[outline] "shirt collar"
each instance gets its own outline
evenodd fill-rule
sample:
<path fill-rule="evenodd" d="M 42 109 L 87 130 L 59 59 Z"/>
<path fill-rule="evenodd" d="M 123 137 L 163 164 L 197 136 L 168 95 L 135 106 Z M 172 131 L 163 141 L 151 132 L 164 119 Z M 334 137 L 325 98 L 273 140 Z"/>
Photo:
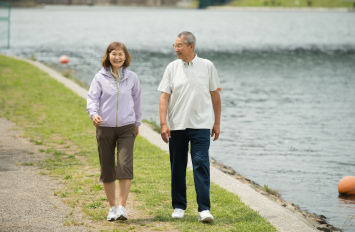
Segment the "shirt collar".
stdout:
<path fill-rule="evenodd" d="M 186 62 L 182 60 L 181 60 L 184 65 L 192 65 L 196 64 L 196 63 L 198 59 L 198 57 L 196 53 L 195 52 L 195 56 L 189 63 L 189 64 Z"/>
<path fill-rule="evenodd" d="M 120 66 L 122 67 L 117 70 L 119 77 L 120 80 L 124 79 L 123 78 L 123 66 Z M 117 79 L 113 72 L 112 67 L 110 64 L 110 71 L 114 79 Z"/>

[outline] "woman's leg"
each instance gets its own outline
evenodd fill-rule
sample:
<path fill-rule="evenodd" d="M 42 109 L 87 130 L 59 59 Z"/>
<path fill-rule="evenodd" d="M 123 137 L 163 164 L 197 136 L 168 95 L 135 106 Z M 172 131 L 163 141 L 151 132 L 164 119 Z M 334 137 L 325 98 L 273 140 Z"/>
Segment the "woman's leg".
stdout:
<path fill-rule="evenodd" d="M 105 192 L 110 206 L 110 208 L 116 205 L 115 202 L 115 182 L 112 182 L 108 183 L 103 183 Z"/>
<path fill-rule="evenodd" d="M 128 198 L 129 193 L 131 185 L 131 179 L 127 179 L 121 178 L 123 179 L 119 179 L 119 184 L 118 188 L 119 194 L 119 205 L 125 207 L 126 207 L 126 202 Z"/>
<path fill-rule="evenodd" d="M 96 127 L 96 135 L 98 146 L 99 157 L 101 169 L 101 174 L 100 179 L 103 183 L 104 188 L 110 207 L 115 206 L 115 182 L 116 178 L 115 161 L 115 155 L 116 139 L 115 132 L 114 128 L 106 127 Z"/>
<path fill-rule="evenodd" d="M 129 193 L 131 185 L 131 179 L 133 179 L 133 150 L 136 130 L 135 128 L 135 124 L 131 124 L 117 128 L 119 132 L 118 133 L 119 135 L 117 141 L 117 165 L 116 169 L 117 177 L 119 180 L 119 184 L 118 188 L 119 192 L 119 206 L 125 207 L 126 203 Z"/>

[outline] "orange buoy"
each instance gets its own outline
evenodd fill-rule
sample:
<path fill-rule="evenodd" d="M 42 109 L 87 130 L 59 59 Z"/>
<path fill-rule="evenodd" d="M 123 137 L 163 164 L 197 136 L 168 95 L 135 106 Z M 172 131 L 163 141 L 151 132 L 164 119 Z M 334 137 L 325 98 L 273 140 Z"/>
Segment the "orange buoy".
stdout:
<path fill-rule="evenodd" d="M 339 194 L 346 195 L 355 195 L 355 176 L 345 176 L 339 181 L 338 186 L 338 190 Z"/>
<path fill-rule="evenodd" d="M 222 87 L 221 87 L 219 88 L 218 89 L 218 90 L 222 90 Z"/>
<path fill-rule="evenodd" d="M 60 58 L 60 63 L 66 64 L 70 61 L 69 60 L 68 56 L 64 55 L 63 54 Z"/>

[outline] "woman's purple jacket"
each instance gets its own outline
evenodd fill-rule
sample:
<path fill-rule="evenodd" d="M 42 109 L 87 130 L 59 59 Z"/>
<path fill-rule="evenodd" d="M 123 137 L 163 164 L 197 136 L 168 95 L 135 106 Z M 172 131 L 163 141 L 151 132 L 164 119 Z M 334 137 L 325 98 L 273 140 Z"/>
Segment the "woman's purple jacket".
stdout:
<path fill-rule="evenodd" d="M 141 108 L 141 86 L 137 75 L 133 72 L 125 68 L 123 70 L 123 79 L 120 85 L 119 92 L 118 93 L 116 84 L 108 68 L 102 68 L 95 76 L 90 86 L 87 98 L 87 111 L 92 120 L 94 115 L 100 115 L 103 121 L 100 125 L 102 127 L 119 127 L 135 123 L 136 127 L 141 125 L 141 117 L 142 113 Z"/>

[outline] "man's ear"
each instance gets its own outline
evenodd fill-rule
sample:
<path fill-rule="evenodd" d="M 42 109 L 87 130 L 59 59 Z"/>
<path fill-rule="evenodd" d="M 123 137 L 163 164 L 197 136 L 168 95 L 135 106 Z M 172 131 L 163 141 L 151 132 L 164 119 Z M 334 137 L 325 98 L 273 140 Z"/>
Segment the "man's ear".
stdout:
<path fill-rule="evenodd" d="M 191 48 L 189 49 L 193 49 L 189 51 L 194 51 L 194 44 L 190 44 Z"/>

